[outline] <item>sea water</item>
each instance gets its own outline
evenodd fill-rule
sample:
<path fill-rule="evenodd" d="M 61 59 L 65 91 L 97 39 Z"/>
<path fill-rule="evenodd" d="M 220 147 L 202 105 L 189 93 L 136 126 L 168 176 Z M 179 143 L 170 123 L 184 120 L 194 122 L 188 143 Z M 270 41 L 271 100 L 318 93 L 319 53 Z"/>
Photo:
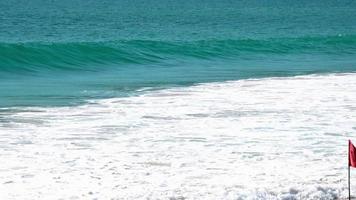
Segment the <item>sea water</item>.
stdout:
<path fill-rule="evenodd" d="M 356 129 L 356 43 L 356 4 L 352 1 L 189 1 L 163 1 L 159 0 L 109 1 L 42 1 L 6 0 L 0 3 L 0 199 L 336 199 L 347 197 L 347 139 L 353 139 Z"/>

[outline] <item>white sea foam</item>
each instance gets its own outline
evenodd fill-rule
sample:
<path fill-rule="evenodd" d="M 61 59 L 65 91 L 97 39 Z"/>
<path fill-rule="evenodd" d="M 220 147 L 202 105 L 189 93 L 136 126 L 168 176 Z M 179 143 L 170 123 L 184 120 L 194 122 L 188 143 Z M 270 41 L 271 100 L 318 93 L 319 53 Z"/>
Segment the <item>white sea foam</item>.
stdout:
<path fill-rule="evenodd" d="M 59 108 L 30 108 L 15 110 L 1 110 L 0 121 L 0 199 L 202 199 L 335 199 L 347 197 L 347 138 L 356 139 L 356 74 L 330 74 L 280 78 L 273 78 L 204 84 L 195 86 L 147 92 L 141 96 L 94 101 L 82 106 Z M 356 181 L 356 172 L 352 172 L 352 179 Z M 356 195 L 356 182 L 354 191 Z"/>

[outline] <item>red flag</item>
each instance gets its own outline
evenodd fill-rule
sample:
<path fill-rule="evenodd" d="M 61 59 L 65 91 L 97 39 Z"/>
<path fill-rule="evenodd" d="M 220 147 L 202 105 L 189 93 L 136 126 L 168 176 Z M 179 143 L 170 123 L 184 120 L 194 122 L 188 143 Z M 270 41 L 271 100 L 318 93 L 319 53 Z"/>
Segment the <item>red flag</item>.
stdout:
<path fill-rule="evenodd" d="M 350 139 L 349 142 L 349 166 L 356 168 L 356 149 L 354 145 L 352 143 Z"/>

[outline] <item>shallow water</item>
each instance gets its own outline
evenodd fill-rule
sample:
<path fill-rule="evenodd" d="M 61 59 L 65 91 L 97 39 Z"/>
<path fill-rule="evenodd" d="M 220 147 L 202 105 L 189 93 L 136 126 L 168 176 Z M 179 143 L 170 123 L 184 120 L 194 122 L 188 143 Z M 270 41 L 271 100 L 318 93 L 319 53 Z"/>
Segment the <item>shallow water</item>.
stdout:
<path fill-rule="evenodd" d="M 285 78 L 266 78 L 203 84 L 187 87 L 182 87 L 146 92 L 138 96 L 91 101 L 82 106 L 62 107 L 23 107 L 0 110 L 0 195 L 1 199 L 203 199 L 335 199 L 347 197 L 347 139 L 351 138 L 356 129 L 356 74 L 331 74 L 300 76 Z M 352 170 L 352 180 L 356 178 Z"/>

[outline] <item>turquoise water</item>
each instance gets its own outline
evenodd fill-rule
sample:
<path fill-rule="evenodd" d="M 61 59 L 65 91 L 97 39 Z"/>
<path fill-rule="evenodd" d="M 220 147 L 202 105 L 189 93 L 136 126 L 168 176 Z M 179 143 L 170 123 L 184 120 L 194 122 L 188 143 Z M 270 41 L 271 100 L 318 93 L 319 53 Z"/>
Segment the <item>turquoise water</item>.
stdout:
<path fill-rule="evenodd" d="M 290 76 L 304 74 L 338 72 L 354 72 L 356 68 L 356 1 L 230 1 L 226 0 L 186 1 L 140 0 L 126 1 L 86 1 L 82 0 L 66 1 L 35 1 L 5 0 L 0 2 L 0 107 L 23 106 L 46 106 L 77 105 L 88 100 L 133 95 L 149 90 L 178 86 L 186 86 L 199 83 L 276 76 Z"/>
<path fill-rule="evenodd" d="M 347 0 L 104 0 L 0 0 L 0 199 L 228 199 L 346 199 L 348 194 L 346 177 L 347 147 L 350 138 L 355 144 L 356 92 L 356 1 Z M 356 180 L 356 173 L 351 172 L 351 179 Z"/>

